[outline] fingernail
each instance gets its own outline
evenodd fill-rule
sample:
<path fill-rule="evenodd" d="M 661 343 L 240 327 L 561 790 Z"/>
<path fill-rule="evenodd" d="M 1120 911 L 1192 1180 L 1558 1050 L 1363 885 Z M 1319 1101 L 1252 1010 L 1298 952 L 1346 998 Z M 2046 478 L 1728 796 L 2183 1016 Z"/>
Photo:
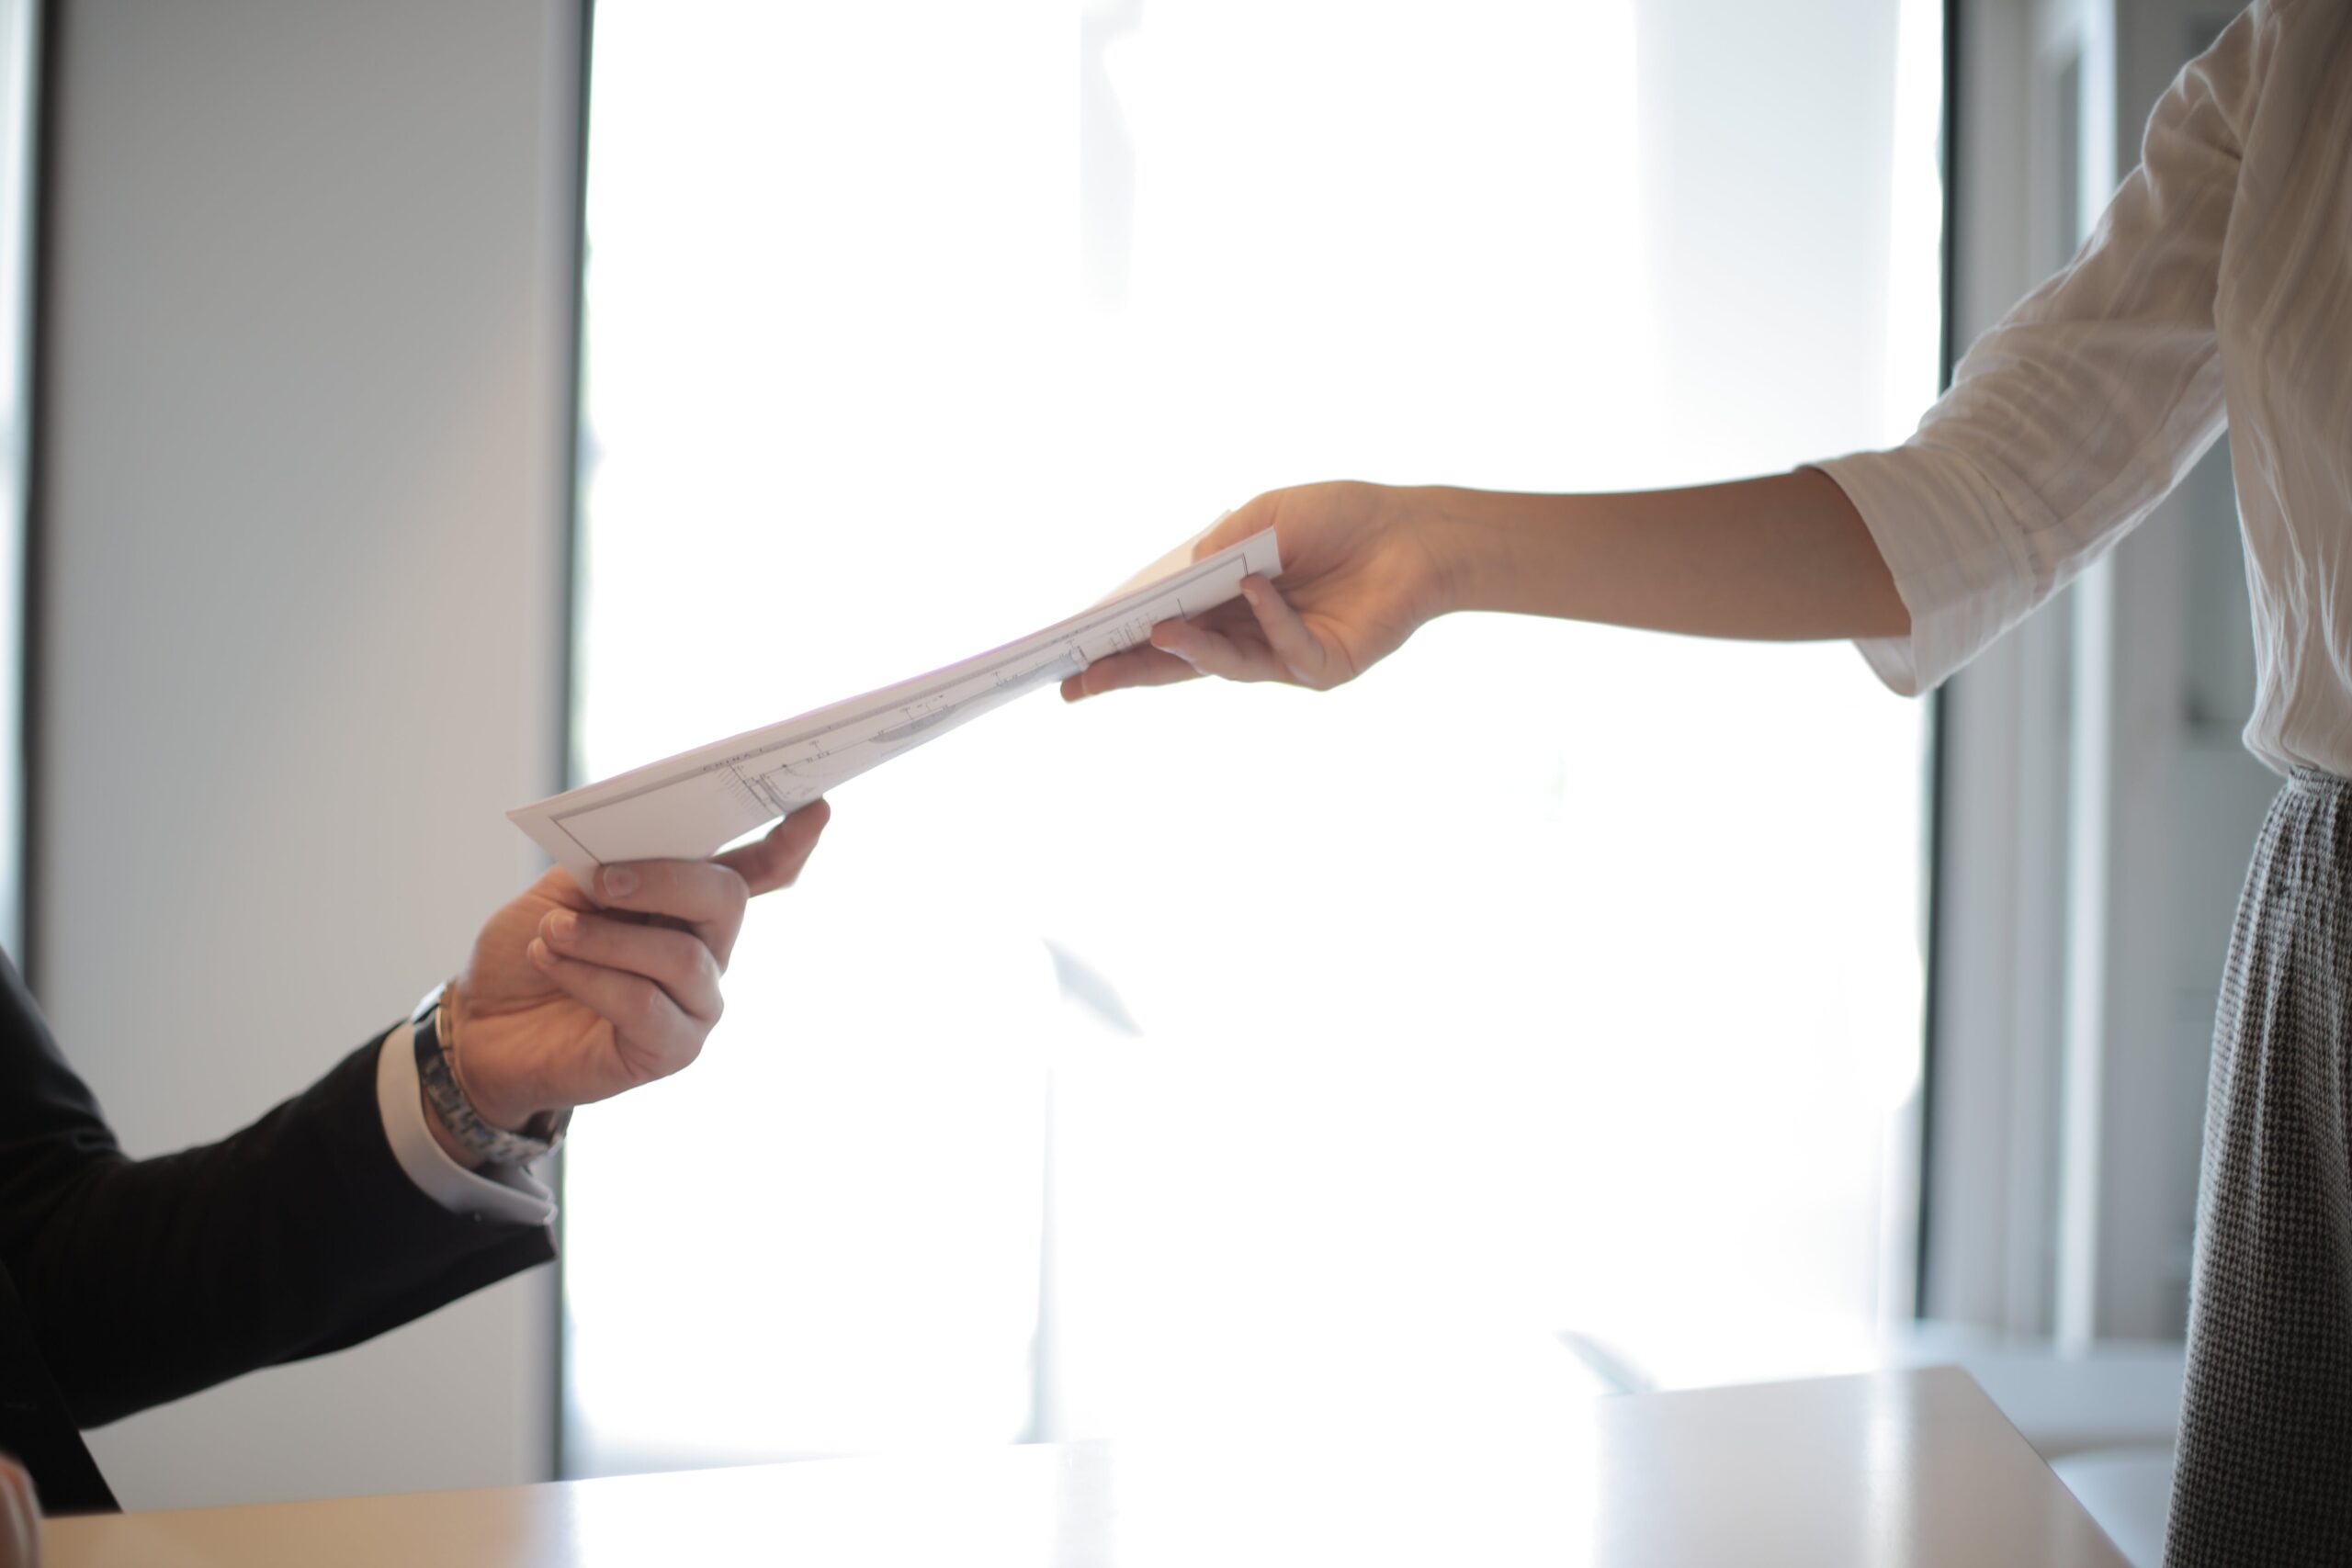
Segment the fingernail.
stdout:
<path fill-rule="evenodd" d="M 578 926 L 578 919 L 575 913 L 568 909 L 560 909 L 551 913 L 548 919 L 548 932 L 556 940 L 568 942 L 575 936 Z"/>
<path fill-rule="evenodd" d="M 639 885 L 639 875 L 633 869 L 627 866 L 605 866 L 602 873 L 603 890 L 607 897 L 625 897 L 636 891 Z"/>
<path fill-rule="evenodd" d="M 545 966 L 552 961 L 552 953 L 542 939 L 534 938 L 526 950 L 526 955 L 535 964 Z"/>

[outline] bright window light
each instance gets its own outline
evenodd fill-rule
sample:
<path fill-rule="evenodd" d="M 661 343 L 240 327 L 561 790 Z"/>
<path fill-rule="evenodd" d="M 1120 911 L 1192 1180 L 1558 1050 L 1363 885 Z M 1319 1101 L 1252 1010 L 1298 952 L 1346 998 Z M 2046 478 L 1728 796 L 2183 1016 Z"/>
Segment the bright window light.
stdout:
<path fill-rule="evenodd" d="M 1302 1408 L 1437 1433 L 1508 1420 L 1597 1387 L 1596 1363 L 1668 1382 L 1782 1372 L 1909 1308 L 1920 1051 L 1921 709 L 1883 694 L 1847 647 L 1743 647 L 1500 617 L 1458 617 L 1336 694 L 1196 684 L 1069 707 L 1041 694 L 851 784 L 804 884 L 754 910 L 706 1058 L 684 1077 L 581 1116 L 566 1172 L 567 1466 L 577 1473 L 924 1444 L 1229 1430 Z M 1899 440 L 1935 393 L 1939 14 L 1924 0 L 1372 3 L 1083 0 L 1080 7 L 600 0 L 591 93 L 579 772 L 592 778 L 964 656 L 1068 614 L 1256 491 L 1325 477 L 1577 491 L 1702 482 Z"/>

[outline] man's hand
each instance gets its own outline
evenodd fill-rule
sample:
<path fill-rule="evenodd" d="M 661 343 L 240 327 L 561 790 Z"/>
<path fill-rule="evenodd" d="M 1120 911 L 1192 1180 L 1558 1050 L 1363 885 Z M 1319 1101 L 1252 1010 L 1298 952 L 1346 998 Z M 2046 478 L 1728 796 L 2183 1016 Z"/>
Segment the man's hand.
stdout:
<path fill-rule="evenodd" d="M 1277 583 L 1254 576 L 1242 581 L 1242 597 L 1189 620 L 1165 622 L 1153 629 L 1149 644 L 1103 659 L 1062 684 L 1064 698 L 1073 701 L 1124 687 L 1169 683 L 1206 674 L 1241 681 L 1277 681 L 1324 690 L 1352 679 L 1397 648 L 1422 624 L 1448 607 L 1449 572 L 1433 544 L 1432 518 L 1413 491 L 1341 481 L 1266 492 L 1227 517 L 1194 547 L 1196 560 L 1270 527 L 1276 528 L 1284 565 Z"/>
<path fill-rule="evenodd" d="M 695 1059 L 721 1012 L 720 979 L 736 940 L 749 898 L 795 882 L 830 817 L 820 800 L 789 816 L 760 841 L 707 862 L 656 861 L 603 866 L 593 900 L 559 867 L 494 914 L 481 930 L 463 975 L 444 999 L 454 1030 L 456 1075 L 473 1109 L 494 1126 L 515 1131 L 535 1115 L 605 1099 L 679 1070 Z M 428 1110 L 428 1122 L 446 1149 L 456 1146 Z"/>

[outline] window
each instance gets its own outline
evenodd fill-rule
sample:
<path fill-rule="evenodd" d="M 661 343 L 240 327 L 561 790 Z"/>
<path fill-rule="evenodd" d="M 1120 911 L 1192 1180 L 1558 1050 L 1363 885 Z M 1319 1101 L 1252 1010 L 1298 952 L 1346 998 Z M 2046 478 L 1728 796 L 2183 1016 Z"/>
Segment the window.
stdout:
<path fill-rule="evenodd" d="M 567 1166 L 568 1468 L 582 1472 L 955 1441 L 1217 1429 L 1293 1403 L 1453 1426 L 1593 1386 L 1569 1342 L 1668 1381 L 1770 1373 L 1909 1308 L 1919 1065 L 1921 722 L 1843 647 L 1746 648 L 1493 616 L 1435 625 L 1371 679 L 1330 695 L 1198 684 L 1069 708 L 1035 697 L 854 784 L 803 886 L 756 908 L 729 981 L 730 1014 L 691 1074 L 585 1116 Z M 1898 439 L 1934 396 L 1938 342 L 1938 12 L 1921 0 L 1816 0 L 1803 15 L 1716 0 L 1431 6 L 1100 0 L 1062 7 L 604 3 L 597 7 L 589 163 L 578 767 L 590 778 L 941 663 L 1058 617 L 1255 491 L 1329 476 L 1565 491 L 1702 482 Z"/>

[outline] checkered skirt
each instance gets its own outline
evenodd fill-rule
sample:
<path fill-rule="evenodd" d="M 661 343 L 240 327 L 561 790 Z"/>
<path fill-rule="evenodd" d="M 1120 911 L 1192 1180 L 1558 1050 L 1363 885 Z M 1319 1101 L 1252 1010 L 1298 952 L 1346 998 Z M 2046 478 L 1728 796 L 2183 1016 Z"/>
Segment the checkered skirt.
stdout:
<path fill-rule="evenodd" d="M 2352 781 L 2300 771 L 2287 784 L 2267 815 L 2241 900 L 2216 1022 L 2206 1122 L 2182 1427 L 2166 1546 L 2166 1568 L 2352 1564 Z"/>

